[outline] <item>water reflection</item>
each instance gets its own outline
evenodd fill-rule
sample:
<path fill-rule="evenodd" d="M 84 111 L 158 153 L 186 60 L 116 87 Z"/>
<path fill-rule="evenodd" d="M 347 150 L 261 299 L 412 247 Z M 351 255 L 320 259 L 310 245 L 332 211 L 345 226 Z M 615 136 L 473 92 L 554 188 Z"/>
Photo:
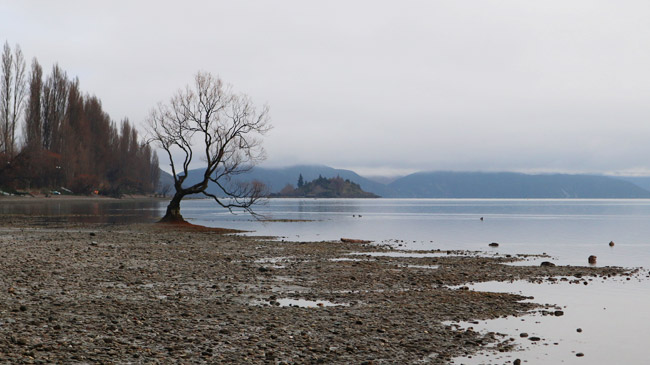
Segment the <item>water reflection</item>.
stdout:
<path fill-rule="evenodd" d="M 61 200 L 57 199 L 43 200 L 30 200 L 26 197 L 25 200 L 15 201 L 0 201 L 0 215 L 18 215 L 34 217 L 34 224 L 47 224 L 61 222 L 96 223 L 116 224 L 152 222 L 160 218 L 161 212 L 167 201 L 126 199 L 122 200 L 103 199 L 95 200 Z"/>

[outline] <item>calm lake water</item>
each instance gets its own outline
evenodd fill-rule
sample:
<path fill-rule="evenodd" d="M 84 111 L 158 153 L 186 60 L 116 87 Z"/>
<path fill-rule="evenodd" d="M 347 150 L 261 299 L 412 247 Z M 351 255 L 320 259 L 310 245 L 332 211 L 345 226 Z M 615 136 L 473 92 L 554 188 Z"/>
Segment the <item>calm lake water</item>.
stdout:
<path fill-rule="evenodd" d="M 303 222 L 258 221 L 241 212 L 234 215 L 218 207 L 209 200 L 187 200 L 182 202 L 181 209 L 185 218 L 196 224 L 247 230 L 253 235 L 270 235 L 298 241 L 338 240 L 342 237 L 373 240 L 379 243 L 392 243 L 399 239 L 403 249 L 459 249 L 485 252 L 489 254 L 547 253 L 557 265 L 587 265 L 588 255 L 598 255 L 598 266 L 650 267 L 650 200 L 578 200 L 370 199 L 273 199 L 255 210 L 270 220 L 307 220 Z M 650 340 L 650 310 L 650 280 L 605 280 L 597 278 L 588 286 L 566 284 L 488 283 L 473 285 L 472 290 L 515 292 L 535 297 L 534 302 L 559 304 L 566 313 L 561 317 L 543 317 L 533 314 L 524 317 L 493 320 L 470 325 L 476 329 L 501 332 L 516 338 L 522 351 L 504 355 L 490 353 L 455 360 L 459 364 L 504 363 L 519 358 L 530 364 L 573 363 L 585 364 L 646 363 L 648 356 L 645 349 Z M 30 214 L 43 224 L 60 220 L 115 223 L 138 222 L 152 222 L 163 215 L 167 203 L 163 201 L 59 201 L 54 199 L 46 203 L 0 203 L 0 214 Z M 543 341 L 534 344 L 525 339 L 519 339 L 520 331 L 541 337 Z M 499 248 L 487 247 L 490 242 L 499 242 Z M 576 352 L 583 352 L 585 357 L 575 357 Z M 614 248 L 607 245 L 611 241 L 615 242 Z M 537 265 L 537 261 L 523 263 Z"/>
<path fill-rule="evenodd" d="M 646 266 L 650 259 L 650 200 L 529 200 L 399 199 L 273 199 L 256 211 L 271 219 L 311 220 L 307 222 L 260 222 L 243 213 L 233 215 L 216 207 L 208 199 L 182 202 L 182 214 L 196 224 L 251 230 L 254 234 L 280 236 L 290 240 L 337 240 L 343 237 L 373 240 L 379 242 L 395 239 L 403 240 L 405 249 L 461 249 L 505 253 L 546 253 L 555 257 L 559 264 L 586 264 L 588 255 L 598 255 L 598 265 L 633 266 Z M 487 246 L 493 241 L 501 245 L 494 250 Z M 613 249 L 607 244 L 613 240 L 616 245 Z"/>

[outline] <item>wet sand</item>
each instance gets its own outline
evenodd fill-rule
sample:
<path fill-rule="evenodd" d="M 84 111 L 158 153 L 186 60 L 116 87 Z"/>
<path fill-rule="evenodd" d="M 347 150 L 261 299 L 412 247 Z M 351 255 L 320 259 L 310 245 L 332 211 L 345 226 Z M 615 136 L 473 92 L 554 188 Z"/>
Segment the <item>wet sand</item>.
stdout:
<path fill-rule="evenodd" d="M 59 222 L 44 226 L 33 226 L 33 216 L 0 215 L 0 362 L 12 363 L 81 362 L 130 363 L 331 363 L 338 364 L 445 363 L 455 356 L 472 354 L 488 346 L 506 352 L 514 343 L 507 334 L 480 333 L 451 326 L 444 321 L 472 321 L 519 315 L 535 310 L 552 315 L 558 308 L 521 301 L 526 298 L 519 295 L 470 291 L 464 285 L 483 281 L 540 280 L 563 276 L 581 284 L 591 276 L 637 275 L 622 268 L 513 266 L 503 264 L 515 261 L 516 257 L 482 257 L 464 252 L 440 252 L 432 257 L 396 257 L 349 254 L 392 250 L 388 247 L 338 242 L 285 242 L 223 234 L 217 231 L 144 224 L 121 225 Z M 315 302 L 312 308 L 285 306 L 291 298 Z"/>

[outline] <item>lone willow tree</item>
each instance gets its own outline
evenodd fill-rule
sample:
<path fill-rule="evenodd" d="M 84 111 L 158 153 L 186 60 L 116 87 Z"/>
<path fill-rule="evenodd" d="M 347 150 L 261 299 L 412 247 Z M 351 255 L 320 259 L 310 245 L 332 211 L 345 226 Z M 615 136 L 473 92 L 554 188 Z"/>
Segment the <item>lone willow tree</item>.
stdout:
<path fill-rule="evenodd" d="M 240 208 L 253 214 L 252 206 L 266 195 L 266 188 L 262 183 L 255 181 L 247 183 L 234 181 L 233 177 L 248 171 L 265 157 L 260 138 L 270 129 L 268 110 L 267 105 L 258 110 L 247 95 L 234 93 L 229 86 L 224 86 L 222 81 L 208 73 L 200 72 L 195 76 L 193 84 L 179 90 L 166 104 L 160 103 L 151 112 L 148 118 L 149 140 L 165 151 L 169 158 L 174 180 L 175 193 L 167 208 L 166 213 L 161 222 L 184 222 L 180 209 L 180 202 L 187 195 L 202 194 L 213 199 L 222 207 L 227 209 Z M 195 157 L 202 159 L 205 167 L 197 182 L 195 177 L 184 186 L 188 175 L 190 165 Z M 217 193 L 206 192 L 209 184 L 218 186 Z"/>

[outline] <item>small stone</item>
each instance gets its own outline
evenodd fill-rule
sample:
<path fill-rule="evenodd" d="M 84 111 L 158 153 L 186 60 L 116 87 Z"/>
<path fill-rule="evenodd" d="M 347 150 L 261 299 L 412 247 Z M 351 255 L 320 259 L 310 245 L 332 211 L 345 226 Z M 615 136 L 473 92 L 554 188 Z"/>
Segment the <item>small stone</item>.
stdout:
<path fill-rule="evenodd" d="M 27 310 L 27 307 L 25 305 L 21 305 L 19 308 L 19 310 L 23 312 Z"/>
<path fill-rule="evenodd" d="M 488 245 L 491 247 L 498 247 L 499 245 L 499 243 L 493 242 Z"/>
<path fill-rule="evenodd" d="M 593 255 L 592 255 L 588 257 L 588 262 L 591 264 L 596 264 L 597 260 L 597 256 Z"/>
<path fill-rule="evenodd" d="M 564 315 L 564 312 L 560 310 L 556 310 L 554 313 L 555 316 L 560 316 Z"/>
<path fill-rule="evenodd" d="M 575 354 L 577 355 L 575 356 L 579 357 L 583 357 L 584 355 L 584 354 L 580 352 Z"/>
<path fill-rule="evenodd" d="M 540 341 L 541 339 L 542 338 L 535 336 L 533 336 L 528 339 L 531 341 Z"/>
<path fill-rule="evenodd" d="M 96 237 L 96 233 L 92 232 L 91 231 L 90 236 L 94 237 L 95 235 Z"/>
<path fill-rule="evenodd" d="M 539 265 L 542 267 L 554 267 L 557 266 L 553 263 L 548 261 L 544 261 Z"/>
<path fill-rule="evenodd" d="M 576 330 L 579 334 L 580 332 L 581 334 L 582 330 L 581 328 L 577 328 Z"/>
<path fill-rule="evenodd" d="M 527 333 L 523 332 L 525 333 L 520 333 L 520 337 L 523 338 L 525 338 L 529 336 L 528 333 Z"/>
<path fill-rule="evenodd" d="M 615 245 L 616 244 L 612 241 L 610 241 L 609 244 L 610 247 L 614 247 Z"/>
<path fill-rule="evenodd" d="M 521 364 L 521 360 L 519 359 L 517 359 L 513 361 L 513 365 L 519 365 Z"/>

